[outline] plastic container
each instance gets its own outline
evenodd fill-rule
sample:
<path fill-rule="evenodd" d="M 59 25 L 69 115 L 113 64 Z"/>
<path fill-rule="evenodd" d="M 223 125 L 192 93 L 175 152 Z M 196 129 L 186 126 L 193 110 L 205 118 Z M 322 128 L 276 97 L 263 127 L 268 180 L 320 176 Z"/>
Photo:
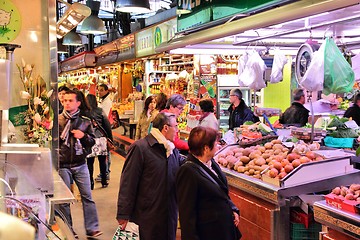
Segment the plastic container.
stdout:
<path fill-rule="evenodd" d="M 314 222 L 310 224 L 308 228 L 306 228 L 304 224 L 300 223 L 291 223 L 291 239 L 294 240 L 319 240 L 319 232 L 320 232 L 322 228 L 321 224 Z"/>

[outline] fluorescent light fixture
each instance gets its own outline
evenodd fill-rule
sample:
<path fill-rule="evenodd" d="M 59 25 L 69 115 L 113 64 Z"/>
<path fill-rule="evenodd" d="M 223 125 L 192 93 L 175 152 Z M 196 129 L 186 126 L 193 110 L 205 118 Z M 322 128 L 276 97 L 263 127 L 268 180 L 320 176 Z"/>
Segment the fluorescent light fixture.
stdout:
<path fill-rule="evenodd" d="M 57 38 L 61 38 L 73 29 L 82 21 L 91 14 L 91 9 L 88 7 L 82 4 L 78 3 L 68 4 L 66 2 L 62 2 L 67 5 L 68 9 L 66 11 L 57 23 L 56 27 L 57 31 Z"/>
<path fill-rule="evenodd" d="M 260 47 L 253 48 L 249 47 L 251 48 L 246 47 L 234 49 L 228 49 L 212 48 L 208 49 L 204 48 L 180 48 L 174 49 L 169 51 L 170 54 L 189 54 L 210 55 L 241 55 L 245 53 L 254 49 L 258 51 L 267 49 L 264 47 L 258 46 Z M 296 56 L 298 49 L 281 49 L 281 53 L 282 52 L 286 55 Z M 274 53 L 273 49 L 269 49 L 269 53 L 270 55 L 274 55 Z"/>
<path fill-rule="evenodd" d="M 116 4 L 115 7 L 116 11 L 131 13 L 147 13 L 151 12 L 150 5 L 148 0 L 116 0 Z"/>

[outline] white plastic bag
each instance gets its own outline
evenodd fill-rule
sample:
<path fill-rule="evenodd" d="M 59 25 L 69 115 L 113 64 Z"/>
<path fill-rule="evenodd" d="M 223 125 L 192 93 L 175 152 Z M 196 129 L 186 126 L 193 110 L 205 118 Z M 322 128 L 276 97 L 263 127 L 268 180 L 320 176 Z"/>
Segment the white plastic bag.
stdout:
<path fill-rule="evenodd" d="M 264 79 L 263 80 L 264 74 L 265 69 L 266 71 L 266 67 L 265 63 L 258 53 L 254 51 L 249 57 L 244 70 L 240 76 L 239 77 L 239 85 L 242 87 L 249 87 L 250 89 L 259 90 L 266 87 L 266 85 Z"/>
<path fill-rule="evenodd" d="M 312 91 L 319 91 L 323 90 L 324 78 L 324 64 L 325 42 L 320 46 L 320 47 L 318 51 L 315 52 L 311 61 L 310 65 L 301 79 L 299 83 L 301 86 L 307 90 Z"/>
<path fill-rule="evenodd" d="M 271 74 L 270 79 L 270 83 L 276 83 L 280 82 L 283 78 L 283 70 L 284 66 L 288 61 L 287 57 L 285 56 L 283 52 L 281 52 L 279 48 L 276 48 L 275 51 L 274 57 Z"/>
<path fill-rule="evenodd" d="M 248 52 L 246 52 L 239 58 L 238 63 L 238 75 L 241 75 L 244 70 L 246 66 L 246 64 L 248 60 L 249 56 Z"/>

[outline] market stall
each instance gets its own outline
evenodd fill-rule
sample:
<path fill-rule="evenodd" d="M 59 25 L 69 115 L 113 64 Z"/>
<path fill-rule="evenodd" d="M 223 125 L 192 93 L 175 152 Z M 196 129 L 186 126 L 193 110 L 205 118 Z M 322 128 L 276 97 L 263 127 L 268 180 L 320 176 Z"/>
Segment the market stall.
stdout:
<path fill-rule="evenodd" d="M 264 158 L 255 156 L 254 152 L 258 151 L 255 147 L 241 148 L 238 144 L 226 147 L 219 152 L 215 158 L 223 167 L 223 171 L 226 173 L 230 187 L 230 194 L 233 201 L 241 210 L 241 215 L 240 226 L 247 226 L 241 229 L 243 233 L 244 239 L 290 239 L 290 213 L 291 207 L 300 206 L 302 202 L 296 197 L 306 194 L 311 194 L 329 190 L 338 185 L 348 185 L 359 180 L 360 178 L 359 170 L 353 168 L 350 162 L 350 155 L 344 152 L 335 154 L 331 150 L 321 151 L 314 151 L 322 154 L 325 159 L 321 160 L 315 160 L 295 165 L 295 160 L 291 171 L 288 171 L 285 164 L 285 176 L 280 178 L 272 176 L 272 172 L 274 168 L 280 169 L 284 168 L 281 163 L 285 163 L 289 164 L 289 158 L 284 158 L 280 154 L 272 160 L 265 162 L 272 156 L 269 156 L 263 163 Z M 240 158 L 243 164 L 231 164 L 232 158 Z M 263 156 L 268 155 L 264 151 Z M 279 157 L 283 160 L 278 162 Z M 326 168 L 326 172 L 321 170 Z M 226 158 L 227 164 L 224 163 Z M 283 171 L 279 170 L 278 174 Z M 249 153 L 249 157 L 245 157 Z M 276 166 L 280 163 L 280 167 Z"/>

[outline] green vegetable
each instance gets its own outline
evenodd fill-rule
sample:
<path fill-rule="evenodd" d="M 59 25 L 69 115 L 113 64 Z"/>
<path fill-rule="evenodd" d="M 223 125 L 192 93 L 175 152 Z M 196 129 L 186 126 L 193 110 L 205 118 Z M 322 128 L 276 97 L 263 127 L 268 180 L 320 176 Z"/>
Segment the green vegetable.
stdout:
<path fill-rule="evenodd" d="M 244 125 L 251 125 L 255 123 L 251 121 L 247 121 L 242 124 Z"/>
<path fill-rule="evenodd" d="M 353 129 L 348 128 L 344 129 L 340 129 L 342 128 L 338 129 L 329 134 L 328 135 L 335 138 L 357 138 L 359 136 L 357 132 Z"/>
<path fill-rule="evenodd" d="M 265 124 L 264 123 L 260 123 L 259 125 L 259 129 L 267 133 L 273 132 L 272 131 L 272 129 Z"/>

